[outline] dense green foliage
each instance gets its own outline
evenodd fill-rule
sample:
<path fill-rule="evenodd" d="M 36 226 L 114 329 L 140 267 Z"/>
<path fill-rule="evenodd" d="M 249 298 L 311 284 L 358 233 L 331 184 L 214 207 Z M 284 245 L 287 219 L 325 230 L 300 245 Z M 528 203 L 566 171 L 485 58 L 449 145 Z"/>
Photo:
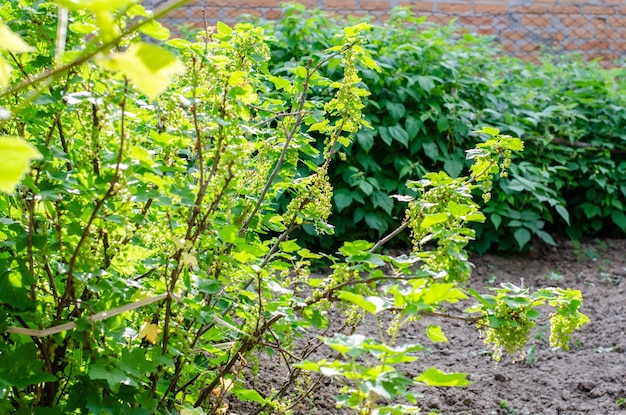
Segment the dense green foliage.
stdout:
<path fill-rule="evenodd" d="M 442 169 L 456 178 L 469 167 L 463 152 L 481 140 L 472 131 L 487 124 L 525 139 L 526 151 L 515 158 L 508 179 L 498 180 L 490 201 L 484 204 L 489 221 L 477 226 L 479 238 L 474 247 L 481 252 L 492 247 L 506 250 L 523 248 L 534 237 L 553 245 L 552 233 L 565 231 L 572 239 L 600 233 L 625 236 L 626 228 L 626 79 L 623 68 L 605 70 L 595 63 L 585 63 L 573 57 L 547 58 L 541 64 L 535 64 L 504 56 L 489 38 L 464 33 L 452 24 L 448 26 L 432 25 L 400 8 L 385 25 L 375 25 L 367 35 L 368 47 L 382 72 L 362 68 L 363 85 L 371 94 L 363 110 L 365 118 L 373 127 L 359 132 L 343 163 L 336 164 L 328 174 L 335 188 L 333 215 L 339 240 L 357 237 L 375 237 L 396 226 L 403 218 L 403 204 L 388 195 L 411 193 L 404 183 L 429 171 Z M 331 43 L 334 35 L 347 22 L 319 12 L 306 12 L 299 5 L 286 6 L 281 21 L 265 24 L 276 34 L 277 42 L 272 43 L 272 66 L 280 73 L 302 62 L 311 54 L 321 54 Z M 330 78 L 340 76 L 341 66 L 337 59 L 323 70 Z M 326 99 L 324 90 L 315 90 L 319 99 Z"/>
<path fill-rule="evenodd" d="M 480 191 L 488 199 L 494 179 L 510 167 L 513 154 L 524 149 L 521 141 L 488 127 L 475 132 L 485 140 L 466 153 L 472 164 L 466 176 L 452 177 L 445 172 L 431 172 L 406 185 L 414 194 L 405 198 L 406 217 L 396 230 L 378 242 L 349 241 L 326 259 L 332 264 L 328 276 L 312 276 L 310 260 L 321 258 L 290 237 L 297 228 L 310 225 L 318 235 L 334 232 L 330 217 L 333 189 L 327 178 L 335 155 L 341 155 L 361 128 L 369 125 L 363 111 L 368 92 L 361 87 L 357 65 L 372 73 L 381 70 L 365 47 L 367 23 L 338 30 L 330 48 L 289 71 L 272 71 L 268 64 L 270 38 L 262 29 L 246 23 L 233 28 L 220 23 L 192 40 L 167 40 L 169 31 L 152 20 L 153 16 L 132 0 L 100 1 L 49 1 L 6 1 L 0 9 L 0 85 L 0 171 L 4 173 L 0 186 L 0 413 L 41 415 L 66 414 L 224 414 L 231 404 L 247 403 L 250 413 L 285 414 L 310 397 L 324 375 L 343 380 L 345 386 L 336 403 L 359 414 L 415 414 L 419 402 L 412 385 L 465 386 L 467 375 L 426 368 L 412 379 L 400 371 L 401 363 L 415 360 L 422 344 L 396 344 L 401 327 L 423 318 L 447 318 L 446 305 L 475 298 L 476 304 L 461 318 L 477 324 L 498 357 L 501 350 L 519 353 L 542 304 L 553 306 L 551 345 L 563 348 L 574 330 L 585 323 L 579 291 L 558 289 L 531 290 L 504 285 L 497 295 L 482 295 L 464 286 L 472 271 L 465 249 L 476 233 L 468 226 L 486 220 L 472 194 Z M 405 227 L 412 230 L 413 252 L 398 258 L 378 253 L 382 245 Z M 265 386 L 262 358 L 286 368 L 284 383 Z M 381 337 L 374 339 L 357 332 L 365 313 L 379 315 Z M 446 341 L 442 328 L 432 324 L 427 331 L 431 341 Z M 332 80 L 318 72 L 327 64 L 334 68 Z M 280 210 L 275 204 L 280 195 L 288 195 L 289 203 Z M 326 358 L 311 359 L 315 350 Z M 163 16 L 173 4 L 154 14 Z"/>

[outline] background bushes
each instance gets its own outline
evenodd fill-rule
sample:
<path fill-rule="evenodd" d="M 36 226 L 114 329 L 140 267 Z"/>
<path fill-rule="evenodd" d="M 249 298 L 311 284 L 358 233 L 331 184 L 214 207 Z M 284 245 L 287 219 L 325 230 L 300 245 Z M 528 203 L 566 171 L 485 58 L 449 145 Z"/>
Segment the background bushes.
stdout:
<path fill-rule="evenodd" d="M 330 175 L 334 188 L 334 221 L 337 225 L 335 236 L 324 239 L 324 244 L 331 245 L 340 240 L 378 237 L 396 226 L 404 217 L 403 206 L 392 196 L 408 194 L 404 183 L 429 171 L 444 170 L 455 178 L 467 168 L 464 151 L 484 138 L 471 132 L 485 125 L 499 128 L 502 132 L 523 138 L 527 149 L 514 160 L 509 177 L 500 179 L 484 209 L 489 219 L 477 227 L 478 239 L 474 246 L 480 253 L 494 247 L 505 250 L 525 248 L 533 237 L 554 245 L 553 234 L 565 233 L 572 238 L 601 234 L 624 235 L 626 224 L 623 206 L 626 201 L 626 145 L 624 68 L 604 69 L 594 62 L 586 63 L 574 56 L 547 56 L 538 63 L 525 62 L 504 55 L 490 38 L 465 33 L 452 24 L 444 26 L 431 24 L 403 9 L 396 9 L 387 24 L 376 26 L 367 34 L 371 51 L 382 72 L 361 68 L 364 84 L 371 94 L 363 111 L 372 128 L 360 131 L 344 163 L 335 163 Z M 331 40 L 347 22 L 317 11 L 307 11 L 299 5 L 287 5 L 280 21 L 263 23 L 276 40 L 272 45 L 272 69 L 285 73 L 331 46 Z M 335 79 L 341 72 L 339 60 L 330 64 L 325 75 Z M 314 91 L 319 100 L 329 99 L 324 88 Z"/>

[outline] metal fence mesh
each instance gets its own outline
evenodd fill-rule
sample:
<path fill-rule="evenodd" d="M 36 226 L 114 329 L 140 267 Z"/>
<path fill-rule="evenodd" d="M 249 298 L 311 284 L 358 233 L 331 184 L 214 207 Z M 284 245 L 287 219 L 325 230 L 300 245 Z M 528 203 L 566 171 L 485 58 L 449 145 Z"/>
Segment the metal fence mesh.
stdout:
<path fill-rule="evenodd" d="M 539 51 L 558 54 L 565 52 L 578 52 L 588 59 L 599 59 L 604 66 L 613 65 L 616 59 L 626 58 L 626 1 L 598 0 L 502 0 L 496 3 L 491 0 L 440 0 L 418 1 L 380 0 L 299 0 L 308 8 L 320 8 L 332 13 L 360 16 L 369 16 L 377 23 L 385 22 L 391 8 L 397 6 L 408 6 L 418 15 L 426 15 L 432 22 L 446 24 L 454 17 L 457 25 L 477 34 L 492 35 L 501 44 L 504 51 L 515 56 L 534 59 Z M 210 24 L 218 22 L 235 23 L 240 15 L 247 14 L 268 19 L 280 18 L 281 8 L 279 0 L 235 0 L 229 1 L 207 0 L 191 0 L 187 5 L 173 12 L 165 21 L 171 27 L 191 26 L 202 27 L 205 20 Z M 146 0 L 147 7 L 156 7 L 166 2 L 162 0 Z"/>

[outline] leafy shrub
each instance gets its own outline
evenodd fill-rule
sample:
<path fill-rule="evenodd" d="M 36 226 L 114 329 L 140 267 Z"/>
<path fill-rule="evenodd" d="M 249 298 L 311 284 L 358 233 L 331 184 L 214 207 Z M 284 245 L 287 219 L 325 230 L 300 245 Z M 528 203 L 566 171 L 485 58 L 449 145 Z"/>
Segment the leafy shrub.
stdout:
<path fill-rule="evenodd" d="M 319 235 L 333 231 L 330 222 L 332 187 L 327 179 L 334 154 L 341 154 L 366 121 L 362 112 L 367 91 L 360 87 L 356 63 L 374 72 L 379 68 L 364 46 L 365 23 L 342 29 L 329 49 L 286 74 L 268 71 L 268 38 L 262 29 L 245 23 L 232 28 L 221 23 L 193 41 L 175 39 L 159 44 L 143 42 L 142 35 L 164 40 L 168 31 L 153 20 L 175 7 L 170 5 L 152 15 L 132 0 L 101 2 L 74 0 L 70 2 L 10 2 L 2 5 L 0 91 L 2 170 L 0 209 L 0 412 L 20 414 L 219 414 L 228 411 L 228 402 L 250 402 L 255 413 L 289 414 L 320 380 L 314 373 L 346 378 L 346 387 L 337 403 L 360 413 L 413 413 L 418 402 L 409 387 L 416 383 L 438 386 L 466 386 L 466 375 L 430 368 L 411 380 L 397 366 L 412 359 L 423 345 L 396 345 L 398 331 L 406 324 L 425 317 L 447 317 L 445 306 L 474 296 L 478 317 L 458 317 L 477 323 L 495 349 L 516 353 L 529 334 L 515 327 L 531 327 L 541 304 L 554 306 L 552 345 L 564 347 L 573 330 L 585 323 L 579 290 L 544 289 L 537 292 L 506 286 L 494 296 L 483 296 L 464 287 L 471 271 L 465 248 L 475 233 L 468 225 L 486 219 L 473 199 L 474 191 L 489 192 L 495 177 L 509 167 L 512 155 L 523 148 L 521 141 L 488 127 L 477 132 L 486 139 L 467 153 L 472 162 L 468 177 L 431 172 L 407 186 L 413 190 L 401 227 L 376 243 L 359 240 L 344 243 L 336 255 L 327 255 L 332 272 L 322 279 L 311 275 L 310 260 L 322 257 L 290 238 L 295 229 L 309 224 Z M 353 333 L 364 313 L 392 315 L 386 336 L 377 341 Z M 257 386 L 264 374 L 257 361 L 262 355 L 278 358 L 290 372 L 275 389 Z M 403 228 L 411 228 L 414 248 L 410 256 L 397 258 L 377 253 L 380 247 Z M 342 355 L 342 360 L 309 359 L 324 342 Z M 326 78 L 318 70 L 340 58 L 342 73 Z M 287 192 L 291 198 L 282 212 L 276 210 L 275 198 Z M 432 341 L 446 341 L 440 327 L 427 329 Z M 354 370 L 358 359 L 367 355 L 372 370 Z M 379 397 L 407 399 L 412 406 L 381 402 Z M 319 150 L 306 130 L 326 138 Z M 328 95 L 327 101 L 309 98 L 312 90 Z M 342 329 L 329 324 L 332 316 Z"/>
<path fill-rule="evenodd" d="M 548 56 L 542 64 L 528 63 L 502 55 L 490 39 L 464 33 L 451 24 L 447 26 L 433 25 L 398 8 L 385 25 L 375 26 L 367 35 L 368 47 L 382 72 L 361 68 L 363 86 L 371 93 L 362 112 L 372 128 L 361 129 L 347 155 L 347 162 L 337 164 L 329 172 L 335 191 L 333 212 L 338 240 L 360 237 L 377 237 L 396 226 L 403 218 L 403 204 L 388 196 L 410 194 L 404 183 L 429 171 L 442 169 L 455 178 L 469 168 L 463 152 L 482 140 L 470 132 L 488 124 L 526 139 L 527 150 L 516 159 L 509 178 L 499 181 L 491 201 L 485 205 L 490 220 L 477 227 L 479 241 L 473 247 L 482 252 L 493 246 L 503 249 L 518 249 L 526 246 L 532 236 L 554 245 L 552 234 L 566 229 L 571 238 L 607 231 L 624 236 L 626 221 L 622 208 L 626 200 L 624 150 L 626 98 L 623 69 L 604 70 L 594 63 L 583 63 L 570 56 L 553 63 Z M 299 5 L 287 5 L 281 21 L 266 23 L 278 40 L 272 44 L 272 65 L 277 72 L 287 71 L 311 54 L 319 54 L 331 44 L 334 35 L 346 22 L 317 11 L 307 11 Z M 335 61 L 323 70 L 331 79 L 341 72 L 339 61 Z M 323 90 L 315 91 L 320 99 L 326 99 Z"/>

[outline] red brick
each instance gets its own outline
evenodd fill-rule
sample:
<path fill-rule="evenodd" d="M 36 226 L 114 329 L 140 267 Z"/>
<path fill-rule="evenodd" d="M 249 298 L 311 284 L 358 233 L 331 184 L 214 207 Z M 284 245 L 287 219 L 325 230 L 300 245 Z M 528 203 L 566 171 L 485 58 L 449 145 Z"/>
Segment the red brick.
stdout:
<path fill-rule="evenodd" d="M 556 5 L 548 7 L 548 13 L 553 14 L 580 14 L 580 7 L 578 6 L 559 5 Z"/>
<path fill-rule="evenodd" d="M 540 50 L 540 46 L 538 44 L 530 43 L 526 43 L 522 45 L 520 45 L 520 51 L 525 52 L 532 52 Z"/>
<path fill-rule="evenodd" d="M 444 25 L 447 25 L 452 19 L 450 15 L 446 14 L 431 14 L 430 16 L 429 14 L 427 21 L 433 23 Z"/>
<path fill-rule="evenodd" d="M 189 16 L 188 11 L 189 13 L 189 8 L 185 7 L 181 7 L 174 10 L 167 15 L 168 19 L 177 19 L 188 18 Z"/>
<path fill-rule="evenodd" d="M 591 50 L 596 51 L 600 51 L 610 49 L 610 42 L 606 41 L 589 41 L 591 42 L 586 42 L 581 45 L 580 49 L 585 51 L 589 51 Z"/>
<path fill-rule="evenodd" d="M 412 11 L 417 12 L 429 12 L 434 10 L 434 6 L 432 2 L 401 2 L 400 5 L 404 7 L 410 7 Z"/>
<path fill-rule="evenodd" d="M 460 24 L 464 25 L 479 26 L 494 26 L 494 18 L 485 16 L 463 16 L 458 19 Z"/>
<path fill-rule="evenodd" d="M 596 37 L 600 39 L 619 39 L 622 37 L 619 31 L 615 29 L 601 29 L 596 32 Z"/>
<path fill-rule="evenodd" d="M 517 45 L 513 42 L 501 42 L 501 46 L 504 51 L 509 53 L 513 53 L 517 51 Z"/>
<path fill-rule="evenodd" d="M 570 38 L 575 39 L 589 39 L 594 38 L 592 31 L 588 28 L 581 27 L 583 28 L 571 29 L 569 32 Z"/>
<path fill-rule="evenodd" d="M 564 45 L 564 49 L 567 51 L 574 51 L 579 50 L 579 45 L 574 42 L 568 42 Z"/>
<path fill-rule="evenodd" d="M 474 12 L 477 14 L 483 14 L 483 13 L 492 15 L 503 14 L 509 10 L 509 6 L 505 4 L 474 4 Z"/>
<path fill-rule="evenodd" d="M 626 41 L 615 41 L 613 45 L 613 49 L 616 51 L 626 51 Z"/>
<path fill-rule="evenodd" d="M 267 8 L 275 7 L 279 7 L 279 1 L 277 0 L 240 0 L 240 7 L 244 8 L 247 7 L 269 7 Z M 224 3 L 223 1 L 222 4 Z"/>
<path fill-rule="evenodd" d="M 439 3 L 437 6 L 437 10 L 441 12 L 448 13 L 470 13 L 474 12 L 472 4 L 462 3 Z"/>
<path fill-rule="evenodd" d="M 598 29 L 602 29 L 607 27 L 608 19 L 607 17 L 597 17 L 592 19 L 591 23 L 594 27 Z"/>
<path fill-rule="evenodd" d="M 521 19 L 521 24 L 525 27 L 547 27 L 552 25 L 552 18 L 545 16 L 534 16 L 530 17 L 524 16 Z"/>
<path fill-rule="evenodd" d="M 537 5 L 530 5 L 532 6 L 527 6 L 515 7 L 514 10 L 515 13 L 524 14 L 543 14 L 547 13 L 547 6 Z"/>
<path fill-rule="evenodd" d="M 578 15 L 574 16 L 566 16 L 560 17 L 560 20 L 565 26 L 574 28 L 579 27 L 585 27 L 589 25 L 589 19 L 586 17 Z"/>
<path fill-rule="evenodd" d="M 478 28 L 477 30 L 477 34 L 482 35 L 493 35 L 495 32 L 496 31 L 492 28 Z"/>
<path fill-rule="evenodd" d="M 269 19 L 270 20 L 277 20 L 281 18 L 282 12 L 280 9 L 271 9 L 273 10 L 268 10 L 265 14 L 265 18 Z"/>
<path fill-rule="evenodd" d="M 332 9 L 341 9 L 356 10 L 357 6 L 356 5 L 356 0 L 325 0 L 324 4 L 325 8 Z"/>
<path fill-rule="evenodd" d="M 616 7 L 612 6 L 584 6 L 583 9 L 583 13 L 586 14 L 612 15 L 616 14 Z"/>
<path fill-rule="evenodd" d="M 380 10 L 385 11 L 390 9 L 390 6 L 389 1 L 384 0 L 362 0 L 361 3 L 361 8 L 364 10 Z"/>
<path fill-rule="evenodd" d="M 610 26 L 617 28 L 622 28 L 626 27 L 626 16 L 622 16 L 618 17 L 610 17 L 609 20 Z"/>
<path fill-rule="evenodd" d="M 521 31 L 504 31 L 501 35 L 503 39 L 514 40 L 512 41 L 524 39 L 526 37 L 526 33 Z"/>

